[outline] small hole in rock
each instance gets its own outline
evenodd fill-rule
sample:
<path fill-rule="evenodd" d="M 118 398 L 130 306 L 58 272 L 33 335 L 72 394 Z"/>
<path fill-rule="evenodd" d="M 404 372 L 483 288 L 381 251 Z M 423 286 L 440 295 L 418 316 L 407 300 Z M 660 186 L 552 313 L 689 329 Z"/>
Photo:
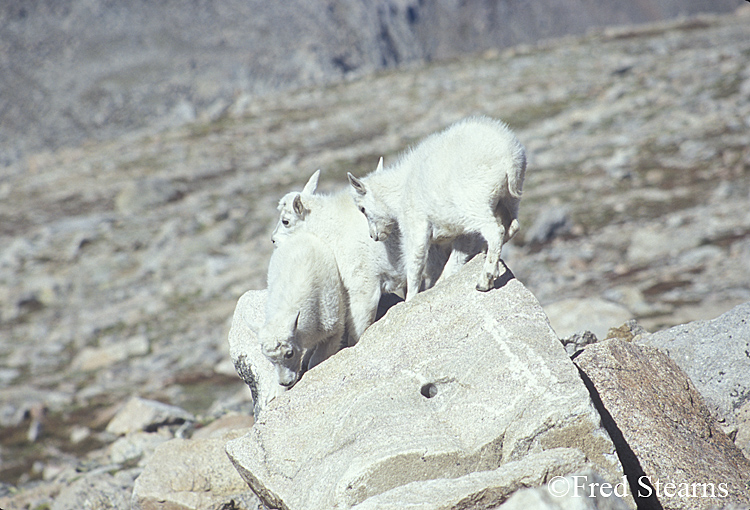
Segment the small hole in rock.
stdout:
<path fill-rule="evenodd" d="M 433 397 L 436 396 L 437 392 L 437 388 L 434 384 L 430 383 L 427 383 L 422 386 L 420 391 L 423 396 L 428 399 Z"/>

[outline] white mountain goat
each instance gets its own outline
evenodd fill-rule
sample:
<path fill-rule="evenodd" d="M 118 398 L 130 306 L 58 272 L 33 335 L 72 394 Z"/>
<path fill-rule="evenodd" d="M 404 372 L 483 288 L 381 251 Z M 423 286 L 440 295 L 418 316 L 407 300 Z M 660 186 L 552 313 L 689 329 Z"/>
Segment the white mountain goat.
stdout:
<path fill-rule="evenodd" d="M 394 293 L 405 287 L 404 269 L 401 264 L 400 247 L 397 241 L 377 243 L 370 239 L 367 221 L 357 210 L 347 192 L 330 195 L 315 193 L 319 175 L 319 169 L 311 177 L 302 192 L 290 192 L 281 199 L 278 206 L 280 216 L 272 237 L 277 251 L 288 244 L 302 244 L 306 238 L 297 238 L 298 234 L 314 234 L 334 253 L 349 302 L 348 333 L 348 345 L 354 345 L 367 327 L 374 322 L 382 293 Z"/>
<path fill-rule="evenodd" d="M 274 250 L 269 265 L 265 324 L 260 328 L 259 337 L 262 353 L 276 366 L 279 384 L 290 388 L 297 382 L 305 370 L 313 367 L 334 354 L 342 347 L 346 327 L 347 305 L 343 286 L 333 253 L 319 238 L 301 231 L 294 242 L 285 243 Z"/>
<path fill-rule="evenodd" d="M 386 241 L 395 227 L 400 228 L 407 276 L 407 300 L 413 298 L 419 290 L 429 247 L 436 242 L 457 241 L 473 234 L 481 234 L 487 243 L 487 256 L 476 287 L 480 291 L 489 291 L 498 275 L 501 250 L 504 243 L 519 231 L 518 211 L 526 167 L 526 150 L 505 124 L 486 117 L 472 117 L 459 122 L 442 131 L 428 137 L 412 150 L 403 155 L 396 164 L 384 169 L 382 157 L 376 171 L 361 179 L 348 174 L 354 202 L 367 219 L 371 238 L 377 241 Z"/>

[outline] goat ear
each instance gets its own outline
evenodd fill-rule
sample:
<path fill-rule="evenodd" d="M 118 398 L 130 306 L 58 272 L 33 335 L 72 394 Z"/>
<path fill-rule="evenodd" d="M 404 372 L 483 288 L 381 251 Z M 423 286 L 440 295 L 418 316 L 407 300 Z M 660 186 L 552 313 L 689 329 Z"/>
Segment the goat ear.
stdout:
<path fill-rule="evenodd" d="M 364 183 L 359 179 L 355 177 L 349 172 L 347 174 L 349 181 L 351 185 L 358 194 L 364 196 L 366 193 L 366 188 Z"/>
<path fill-rule="evenodd" d="M 375 172 L 380 171 L 383 169 L 383 157 L 380 157 L 378 165 Z"/>
<path fill-rule="evenodd" d="M 303 202 L 302 204 L 302 199 L 300 194 L 296 194 L 293 200 L 293 209 L 297 216 L 301 217 L 304 215 L 305 209 Z"/>
<path fill-rule="evenodd" d="M 317 188 L 319 178 L 321 170 L 317 169 L 312 175 L 304 187 L 301 193 L 314 194 Z"/>

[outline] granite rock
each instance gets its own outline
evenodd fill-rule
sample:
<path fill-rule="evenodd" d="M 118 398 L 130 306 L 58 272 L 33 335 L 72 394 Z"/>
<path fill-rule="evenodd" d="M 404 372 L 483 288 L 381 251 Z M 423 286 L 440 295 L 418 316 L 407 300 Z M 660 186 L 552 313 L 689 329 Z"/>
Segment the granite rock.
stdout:
<path fill-rule="evenodd" d="M 490 471 L 533 454 L 556 448 L 576 448 L 598 469 L 614 480 L 622 476 L 613 446 L 572 363 L 548 323 L 540 304 L 508 270 L 489 293 L 477 292 L 473 286 L 484 256 L 478 256 L 452 277 L 408 302 L 396 305 L 367 330 L 356 346 L 344 350 L 307 372 L 294 388 L 273 399 L 247 436 L 228 443 L 227 452 L 242 476 L 268 506 L 291 509 L 348 508 L 406 484 L 445 478 L 458 478 L 475 472 Z"/>
<path fill-rule="evenodd" d="M 695 385 L 673 360 L 655 348 L 614 339 L 590 345 L 575 360 L 591 392 L 615 445 L 639 508 L 676 508 L 695 509 L 710 508 L 719 502 L 723 505 L 749 505 L 750 499 L 746 484 L 750 476 L 750 462 L 719 428 Z"/>
<path fill-rule="evenodd" d="M 696 321 L 658 332 L 641 338 L 638 343 L 658 348 L 669 355 L 691 379 L 716 417 L 728 427 L 735 427 L 737 422 L 736 413 L 745 404 L 750 401 L 750 302 L 740 305 L 712 320 Z"/>

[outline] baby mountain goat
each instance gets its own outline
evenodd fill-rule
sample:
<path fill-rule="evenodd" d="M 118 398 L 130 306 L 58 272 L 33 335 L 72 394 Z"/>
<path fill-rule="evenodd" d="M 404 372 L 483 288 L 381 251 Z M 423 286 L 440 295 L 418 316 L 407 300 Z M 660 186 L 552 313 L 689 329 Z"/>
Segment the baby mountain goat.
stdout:
<path fill-rule="evenodd" d="M 348 345 L 354 345 L 368 326 L 374 322 L 381 294 L 395 292 L 405 287 L 405 279 L 400 263 L 400 246 L 397 240 L 379 244 L 370 239 L 367 221 L 357 210 L 348 193 L 342 192 L 331 195 L 316 193 L 320 169 L 311 176 L 301 192 L 289 192 L 279 202 L 280 217 L 272 236 L 277 251 L 288 244 L 303 244 L 309 235 L 314 235 L 333 252 L 349 302 L 347 322 L 352 325 L 348 330 Z M 297 236 L 306 232 L 306 238 Z"/>
<path fill-rule="evenodd" d="M 519 231 L 518 211 L 526 167 L 525 149 L 505 124 L 486 117 L 473 117 L 461 121 L 438 133 L 431 135 L 410 151 L 404 154 L 396 164 L 384 169 L 382 157 L 376 171 L 361 179 L 348 174 L 355 203 L 368 220 L 371 239 L 384 241 L 396 226 L 400 230 L 407 280 L 407 301 L 414 297 L 419 290 L 429 248 L 434 243 L 457 241 L 478 233 L 487 241 L 487 255 L 476 289 L 483 291 L 489 290 L 499 275 L 499 265 L 502 246 Z"/>
<path fill-rule="evenodd" d="M 346 302 L 344 289 L 332 251 L 315 236 L 301 232 L 294 242 L 284 243 L 273 251 L 269 265 L 265 324 L 260 328 L 259 337 L 262 352 L 276 367 L 279 384 L 286 387 L 294 386 L 306 368 L 311 368 L 336 353 L 342 346 L 346 325 Z"/>

